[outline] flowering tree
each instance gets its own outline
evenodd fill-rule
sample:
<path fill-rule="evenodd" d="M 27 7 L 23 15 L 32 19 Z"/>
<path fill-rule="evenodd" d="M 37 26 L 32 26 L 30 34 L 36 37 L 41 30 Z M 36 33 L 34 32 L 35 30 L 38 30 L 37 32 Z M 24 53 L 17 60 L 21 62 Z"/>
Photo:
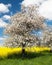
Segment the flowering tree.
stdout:
<path fill-rule="evenodd" d="M 48 29 L 44 30 L 42 38 L 41 42 L 42 40 L 42 43 L 40 43 L 44 45 L 42 46 L 47 46 L 52 47 L 52 28 L 51 27 L 47 27 L 47 28 Z"/>
<path fill-rule="evenodd" d="M 35 31 L 39 30 L 43 30 L 44 31 L 46 27 L 46 24 L 44 22 L 45 18 L 44 20 L 44 17 L 43 17 L 38 14 L 38 9 L 37 11 L 38 7 L 36 6 L 32 6 L 32 5 L 28 7 L 26 7 L 22 6 L 21 12 L 14 14 L 16 15 L 11 16 L 11 22 L 6 28 L 5 33 L 10 35 L 10 36 L 7 40 L 5 44 L 5 45 L 10 47 L 14 47 L 19 46 L 17 47 L 22 46 L 22 47 L 31 46 L 35 46 L 39 45 L 39 40 L 38 36 L 31 34 L 32 30 L 36 30 Z"/>

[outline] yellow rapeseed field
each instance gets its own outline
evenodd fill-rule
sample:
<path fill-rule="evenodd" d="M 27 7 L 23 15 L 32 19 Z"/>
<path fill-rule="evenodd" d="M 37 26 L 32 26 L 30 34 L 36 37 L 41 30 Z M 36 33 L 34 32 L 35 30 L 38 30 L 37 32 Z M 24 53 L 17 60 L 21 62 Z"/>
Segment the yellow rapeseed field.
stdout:
<path fill-rule="evenodd" d="M 16 53 L 17 54 L 22 52 L 22 48 L 21 47 L 13 48 L 1 47 L 0 48 L 0 56 L 1 58 L 8 57 L 8 55 L 15 54 Z M 28 52 L 34 52 L 38 53 L 42 51 L 50 51 L 50 48 L 46 47 L 25 47 L 25 51 Z"/>
<path fill-rule="evenodd" d="M 34 52 L 38 53 L 42 51 L 48 51 L 52 50 L 48 47 L 26 47 L 25 50 L 27 52 Z"/>
<path fill-rule="evenodd" d="M 17 54 L 22 52 L 22 48 L 13 48 L 1 47 L 0 50 L 0 57 L 3 57 L 1 58 L 7 57 L 7 56 L 12 54 L 17 53 Z"/>

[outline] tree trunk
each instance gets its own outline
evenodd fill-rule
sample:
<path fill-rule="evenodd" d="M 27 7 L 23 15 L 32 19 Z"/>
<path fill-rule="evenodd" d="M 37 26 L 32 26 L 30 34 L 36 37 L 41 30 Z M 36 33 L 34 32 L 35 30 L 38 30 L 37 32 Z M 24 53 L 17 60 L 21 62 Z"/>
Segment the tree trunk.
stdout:
<path fill-rule="evenodd" d="M 25 56 L 25 43 L 22 43 L 22 55 Z"/>

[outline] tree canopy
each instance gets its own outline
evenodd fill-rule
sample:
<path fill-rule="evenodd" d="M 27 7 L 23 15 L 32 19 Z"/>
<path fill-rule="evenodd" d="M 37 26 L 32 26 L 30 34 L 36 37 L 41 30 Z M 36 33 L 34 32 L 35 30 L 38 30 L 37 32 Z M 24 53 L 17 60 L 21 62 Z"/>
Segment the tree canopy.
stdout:
<path fill-rule="evenodd" d="M 32 30 L 35 30 L 36 31 L 36 30 L 42 30 L 44 33 L 43 33 L 43 37 L 42 38 L 44 39 L 44 37 L 45 37 L 45 40 L 44 40 L 45 41 L 46 39 L 48 40 L 45 36 L 47 35 L 49 37 L 49 34 L 48 33 L 50 33 L 49 31 L 46 30 L 47 29 L 47 26 L 44 21 L 45 21 L 45 18 L 41 16 L 38 12 L 38 6 L 32 6 L 33 5 L 27 7 L 23 6 L 21 7 L 21 11 L 13 15 L 13 16 L 11 16 L 11 20 L 10 21 L 11 23 L 9 25 L 7 25 L 7 27 L 6 27 L 5 32 L 6 34 L 9 34 L 11 36 L 7 39 L 5 45 L 10 47 L 16 47 L 17 46 L 19 47 L 19 46 L 22 46 L 22 43 L 24 43 L 25 44 L 25 46 L 36 46 L 39 45 L 41 43 L 42 39 L 41 39 L 41 41 L 40 41 L 40 38 L 38 36 L 31 34 Z M 51 32 L 51 35 L 50 35 L 51 37 L 50 38 L 52 39 L 52 32 Z M 49 39 L 49 40 L 51 40 Z M 46 31 L 46 32 L 45 31 Z M 47 41 L 46 41 L 47 42 Z M 44 43 L 44 42 L 43 43 Z"/>

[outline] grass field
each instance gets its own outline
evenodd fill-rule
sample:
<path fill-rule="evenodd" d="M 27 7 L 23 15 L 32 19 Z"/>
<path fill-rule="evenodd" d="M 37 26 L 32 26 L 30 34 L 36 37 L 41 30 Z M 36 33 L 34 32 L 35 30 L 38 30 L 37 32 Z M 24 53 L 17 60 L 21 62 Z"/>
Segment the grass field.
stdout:
<path fill-rule="evenodd" d="M 24 56 L 20 55 L 20 54 L 16 56 L 17 55 L 13 56 L 12 56 L 6 59 L 0 59 L 0 65 L 52 65 L 52 53 L 47 52 L 47 53 L 34 54 L 33 53 L 31 54 L 27 54 Z"/>

